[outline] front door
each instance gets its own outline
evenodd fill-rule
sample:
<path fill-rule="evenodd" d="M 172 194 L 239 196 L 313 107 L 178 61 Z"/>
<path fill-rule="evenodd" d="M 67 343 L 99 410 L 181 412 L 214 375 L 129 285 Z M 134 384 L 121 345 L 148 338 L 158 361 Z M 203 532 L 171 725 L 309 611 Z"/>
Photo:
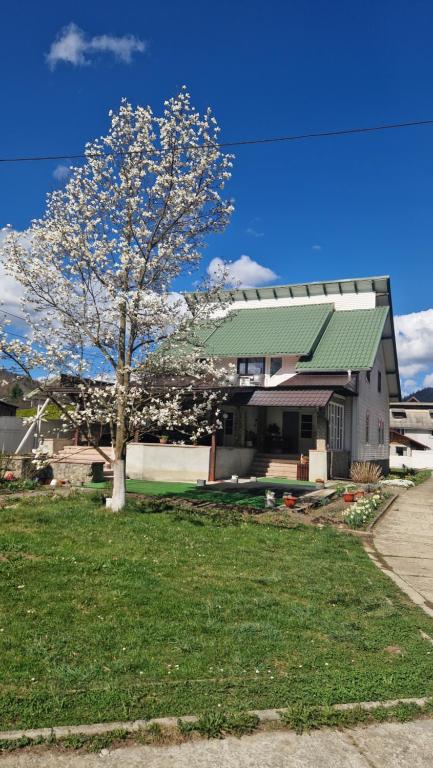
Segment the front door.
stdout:
<path fill-rule="evenodd" d="M 299 412 L 287 411 L 283 413 L 283 428 L 282 432 L 283 442 L 283 449 L 286 453 L 298 455 L 299 451 Z"/>

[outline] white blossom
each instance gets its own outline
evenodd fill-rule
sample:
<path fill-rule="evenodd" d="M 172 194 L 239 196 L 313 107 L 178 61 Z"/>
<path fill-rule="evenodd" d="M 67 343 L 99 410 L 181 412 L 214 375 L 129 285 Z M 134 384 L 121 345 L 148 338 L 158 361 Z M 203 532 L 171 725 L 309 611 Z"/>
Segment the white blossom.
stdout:
<path fill-rule="evenodd" d="M 218 284 L 203 283 L 201 298 L 187 304 L 174 290 L 174 282 L 198 268 L 207 235 L 225 229 L 233 209 L 232 201 L 223 199 L 222 192 L 231 174 L 232 158 L 218 147 L 219 128 L 209 108 L 201 115 L 193 107 L 185 87 L 177 96 L 165 102 L 162 116 L 155 115 L 149 107 L 135 107 L 123 99 L 118 111 L 112 113 L 109 134 L 86 145 L 84 165 L 72 168 L 66 185 L 48 195 L 46 212 L 21 236 L 10 228 L 0 253 L 6 272 L 23 286 L 22 312 L 27 320 L 26 338 L 13 338 L 12 326 L 0 335 L 0 350 L 26 374 L 38 379 L 38 385 L 60 409 L 66 424 L 77 426 L 92 441 L 91 424 L 97 422 L 109 425 L 115 450 L 113 508 L 120 509 L 124 502 L 124 460 L 127 441 L 137 434 L 180 428 L 197 437 L 212 429 L 218 396 L 214 385 L 224 377 L 224 371 L 218 371 L 211 360 L 204 362 L 199 354 L 202 342 L 193 329 L 211 319 L 221 301 Z M 73 408 L 47 386 L 61 373 L 73 375 L 81 384 L 78 404 Z M 210 383 L 208 392 L 196 389 L 203 381 Z"/>

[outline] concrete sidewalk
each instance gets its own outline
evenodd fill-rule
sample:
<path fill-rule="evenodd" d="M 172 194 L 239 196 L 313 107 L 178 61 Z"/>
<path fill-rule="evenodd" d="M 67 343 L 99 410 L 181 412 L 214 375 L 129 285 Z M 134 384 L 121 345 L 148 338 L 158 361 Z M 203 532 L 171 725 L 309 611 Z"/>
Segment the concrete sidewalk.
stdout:
<path fill-rule="evenodd" d="M 325 730 L 299 735 L 285 731 L 259 733 L 238 739 L 233 737 L 222 740 L 203 740 L 165 747 L 127 747 L 99 755 L 79 755 L 54 751 L 14 753 L 0 759 L 0 768 L 105 768 L 191 768 L 431 768 L 433 761 L 433 720 L 419 720 L 404 724 L 390 723 L 343 731 Z"/>
<path fill-rule="evenodd" d="M 433 615 L 433 477 L 418 486 L 402 493 L 373 530 L 374 547 L 381 563 L 404 591 L 427 612 Z"/>

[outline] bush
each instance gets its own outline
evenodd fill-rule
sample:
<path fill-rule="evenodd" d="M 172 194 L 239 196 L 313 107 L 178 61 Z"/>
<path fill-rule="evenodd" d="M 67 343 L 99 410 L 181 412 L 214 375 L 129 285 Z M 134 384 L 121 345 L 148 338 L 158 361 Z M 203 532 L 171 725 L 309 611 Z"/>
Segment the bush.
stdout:
<path fill-rule="evenodd" d="M 372 484 L 378 483 L 382 478 L 382 469 L 378 464 L 371 462 L 355 462 L 351 465 L 350 472 L 350 476 L 353 482 L 357 483 Z"/>

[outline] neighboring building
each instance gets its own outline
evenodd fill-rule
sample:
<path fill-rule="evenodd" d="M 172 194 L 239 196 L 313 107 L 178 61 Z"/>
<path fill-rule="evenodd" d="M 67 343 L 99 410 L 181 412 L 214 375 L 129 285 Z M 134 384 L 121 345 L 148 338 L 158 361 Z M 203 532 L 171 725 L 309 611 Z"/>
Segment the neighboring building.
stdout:
<path fill-rule="evenodd" d="M 223 428 L 217 438 L 217 446 L 230 450 L 230 461 L 225 462 L 227 471 L 249 474 L 310 478 L 347 477 L 351 462 L 369 460 L 379 463 L 387 471 L 389 464 L 389 400 L 400 400 L 400 391 L 389 277 L 378 277 L 237 290 L 233 291 L 229 312 L 218 320 L 205 336 L 203 355 L 219 359 L 222 365 L 234 364 L 236 371 L 224 405 Z M 221 477 L 222 467 L 214 473 L 211 466 L 209 476 Z"/>
<path fill-rule="evenodd" d="M 433 403 L 422 402 L 412 398 L 407 401 L 392 404 L 390 411 L 390 463 L 391 467 L 407 466 L 414 469 L 433 468 Z"/>
<path fill-rule="evenodd" d="M 15 416 L 17 410 L 17 406 L 6 402 L 2 400 L 0 400 L 0 417 L 3 416 Z"/>

